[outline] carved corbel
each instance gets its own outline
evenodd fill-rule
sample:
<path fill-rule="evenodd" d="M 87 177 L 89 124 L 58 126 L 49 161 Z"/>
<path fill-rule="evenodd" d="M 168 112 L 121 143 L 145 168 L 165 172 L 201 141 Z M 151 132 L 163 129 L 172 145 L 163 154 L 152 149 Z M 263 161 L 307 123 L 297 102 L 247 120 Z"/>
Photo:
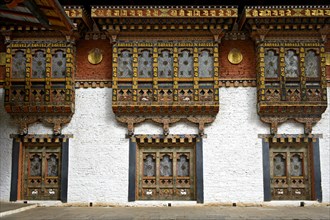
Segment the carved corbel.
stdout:
<path fill-rule="evenodd" d="M 110 43 L 116 43 L 117 37 L 120 31 L 119 30 L 115 30 L 111 29 L 113 30 L 109 30 L 106 32 L 106 36 L 110 39 Z"/>
<path fill-rule="evenodd" d="M 122 123 L 126 123 L 127 125 L 128 132 L 128 136 L 132 136 L 134 133 L 134 124 L 136 124 L 144 121 L 146 119 L 143 117 L 127 116 L 119 116 L 115 118 L 118 119 L 116 120 Z"/>
<path fill-rule="evenodd" d="M 199 133 L 202 137 L 204 134 L 205 124 L 212 123 L 215 119 L 215 117 L 209 116 L 191 116 L 186 119 L 189 121 L 195 123 L 199 125 Z"/>
<path fill-rule="evenodd" d="M 6 44 L 10 43 L 12 32 L 13 31 L 7 30 L 1 30 L 0 32 L 2 36 L 3 34 L 5 41 Z"/>
<path fill-rule="evenodd" d="M 319 30 L 319 32 L 321 36 L 322 42 L 325 43 L 327 42 L 328 37 L 330 34 L 330 25 L 324 25 L 324 27 Z"/>
<path fill-rule="evenodd" d="M 312 129 L 313 125 L 317 123 L 320 119 L 321 118 L 295 118 L 295 122 L 296 121 L 300 123 L 303 123 L 304 125 L 304 133 L 306 134 L 310 134 L 312 133 Z"/>
<path fill-rule="evenodd" d="M 271 29 L 260 28 L 258 29 L 257 30 L 252 32 L 251 34 L 251 38 L 255 40 L 255 41 L 259 41 L 263 42 L 264 41 L 266 36 L 270 30 Z"/>
<path fill-rule="evenodd" d="M 28 133 L 28 128 L 29 124 L 30 124 L 34 123 L 38 121 L 38 117 L 36 116 L 13 116 L 13 119 L 15 123 L 19 125 L 19 128 L 18 133 L 21 135 L 27 135 Z"/>
<path fill-rule="evenodd" d="M 53 129 L 54 135 L 59 135 L 61 134 L 62 126 L 65 124 L 69 123 L 71 119 L 71 116 L 54 116 L 50 117 L 43 117 L 42 120 L 47 123 L 53 124 Z"/>
<path fill-rule="evenodd" d="M 169 133 L 169 125 L 170 123 L 174 123 L 180 121 L 180 118 L 174 117 L 155 117 L 151 119 L 154 121 L 154 122 L 163 124 L 163 132 L 166 137 Z"/>
<path fill-rule="evenodd" d="M 277 134 L 278 129 L 278 125 L 286 121 L 287 121 L 288 118 L 286 117 L 262 117 L 260 118 L 262 122 L 269 123 L 270 125 L 270 132 L 273 136 L 273 134 Z"/>
<path fill-rule="evenodd" d="M 222 38 L 225 34 L 222 29 L 212 29 L 210 30 L 213 35 L 214 39 L 215 42 L 220 43 Z"/>

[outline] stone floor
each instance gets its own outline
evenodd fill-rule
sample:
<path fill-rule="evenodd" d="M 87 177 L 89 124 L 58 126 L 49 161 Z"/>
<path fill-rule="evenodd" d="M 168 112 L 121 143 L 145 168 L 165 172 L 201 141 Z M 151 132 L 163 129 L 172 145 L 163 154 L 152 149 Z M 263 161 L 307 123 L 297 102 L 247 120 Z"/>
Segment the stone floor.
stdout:
<path fill-rule="evenodd" d="M 213 206 L 202 205 L 185 207 L 101 207 L 39 207 L 31 206 L 29 210 L 22 211 L 17 213 L 8 214 L 10 204 L 0 203 L 1 213 L 7 212 L 8 215 L 2 216 L 1 219 L 16 220 L 34 220 L 45 219 L 49 220 L 62 219 L 66 220 L 103 219 L 134 220 L 151 220 L 168 219 L 172 220 L 186 219 L 197 220 L 210 219 L 214 220 L 227 219 L 297 219 L 302 220 L 307 219 L 330 220 L 330 206 L 286 207 L 235 207 Z M 29 207 L 29 205 L 23 204 L 12 203 L 12 211 L 23 207 Z"/>

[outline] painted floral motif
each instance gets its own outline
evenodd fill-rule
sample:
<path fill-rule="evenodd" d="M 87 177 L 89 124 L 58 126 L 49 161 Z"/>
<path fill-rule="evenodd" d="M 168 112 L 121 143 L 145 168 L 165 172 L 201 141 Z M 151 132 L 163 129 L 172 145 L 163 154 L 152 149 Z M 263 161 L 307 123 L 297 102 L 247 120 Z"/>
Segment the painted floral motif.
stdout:
<path fill-rule="evenodd" d="M 319 71 L 318 58 L 315 53 L 314 51 L 308 51 L 305 58 L 305 66 L 306 76 L 309 77 L 318 77 L 319 75 Z"/>
<path fill-rule="evenodd" d="M 132 57 L 129 51 L 122 51 L 118 59 L 118 77 L 132 77 L 133 72 L 132 61 Z"/>
<path fill-rule="evenodd" d="M 209 55 L 211 54 L 209 52 L 204 50 L 199 56 L 199 76 L 202 77 L 212 77 L 213 75 L 213 57 Z"/>
<path fill-rule="evenodd" d="M 12 77 L 15 78 L 25 78 L 26 64 L 26 59 L 23 52 L 21 51 L 17 51 L 13 57 L 12 73 Z"/>
<path fill-rule="evenodd" d="M 158 73 L 159 77 L 165 77 L 163 78 L 172 77 L 173 73 L 173 58 L 170 53 L 169 51 L 162 51 L 161 55 L 158 58 Z"/>
<path fill-rule="evenodd" d="M 193 58 L 189 51 L 184 51 L 180 54 L 179 59 L 179 77 L 192 77 L 193 75 Z"/>
<path fill-rule="evenodd" d="M 44 78 L 46 75 L 46 62 L 45 55 L 43 51 L 37 51 L 33 58 L 32 71 L 32 78 Z"/>
<path fill-rule="evenodd" d="M 269 50 L 265 56 L 265 77 L 268 78 L 277 78 L 278 76 L 278 57 L 279 56 L 275 55 L 274 51 L 270 50 Z"/>
<path fill-rule="evenodd" d="M 64 78 L 66 74 L 66 59 L 65 55 L 63 51 L 56 51 L 52 58 L 52 77 L 57 78 Z"/>
<path fill-rule="evenodd" d="M 299 74 L 298 69 L 298 56 L 293 52 L 295 51 L 289 50 L 285 56 L 285 69 L 286 77 L 291 77 L 289 78 L 298 77 Z"/>
<path fill-rule="evenodd" d="M 152 77 L 152 58 L 149 51 L 145 50 L 141 52 L 143 53 L 139 55 L 139 61 L 138 59 L 139 64 L 138 69 L 139 77 Z"/>

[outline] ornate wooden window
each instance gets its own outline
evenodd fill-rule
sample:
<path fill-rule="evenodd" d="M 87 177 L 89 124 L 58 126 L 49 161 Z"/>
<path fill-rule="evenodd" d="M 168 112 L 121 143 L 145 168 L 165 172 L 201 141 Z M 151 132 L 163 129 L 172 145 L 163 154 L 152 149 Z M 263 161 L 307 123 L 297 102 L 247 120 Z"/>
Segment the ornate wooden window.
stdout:
<path fill-rule="evenodd" d="M 325 111 L 327 104 L 326 76 L 325 69 L 324 47 L 321 43 L 315 42 L 288 43 L 282 42 L 273 43 L 269 42 L 259 43 L 258 50 L 258 113 L 263 121 L 267 122 L 272 124 L 271 132 L 276 134 L 277 124 L 283 122 L 288 119 L 294 119 L 299 122 L 305 123 L 305 132 L 310 134 L 312 124 L 316 122 L 321 118 L 321 114 Z"/>
<path fill-rule="evenodd" d="M 140 200 L 196 200 L 203 203 L 203 192 L 202 163 L 201 159 L 202 153 L 201 138 L 193 135 L 170 135 L 166 137 L 155 135 L 151 136 L 145 135 L 136 135 L 131 138 L 130 151 L 130 186 L 129 201 Z"/>
<path fill-rule="evenodd" d="M 137 41 L 139 42 L 117 42 L 113 47 L 113 101 L 112 106 L 118 120 L 130 124 L 130 120 L 134 123 L 146 119 L 151 119 L 155 121 L 164 123 L 164 133 L 167 133 L 167 124 L 172 123 L 188 116 L 198 116 L 191 118 L 192 122 L 199 122 L 203 124 L 211 122 L 210 120 L 217 114 L 219 107 L 218 84 L 219 71 L 218 66 L 218 44 L 211 41 L 174 42 L 170 41 L 164 43 L 159 41 L 149 42 Z M 167 122 L 162 117 L 173 118 Z M 204 121 L 205 115 L 209 118 Z M 134 133 L 130 129 L 129 133 Z"/>
<path fill-rule="evenodd" d="M 60 200 L 66 203 L 67 195 L 68 160 L 68 139 L 64 135 L 55 137 L 40 135 L 28 135 L 23 138 L 17 135 L 18 136 L 13 136 L 14 140 L 13 153 L 12 180 L 10 201 L 21 200 Z"/>
<path fill-rule="evenodd" d="M 67 118 L 62 120 L 59 124 L 67 122 L 70 118 L 74 111 L 74 88 L 73 84 L 74 64 L 73 56 L 74 52 L 73 44 L 64 42 L 57 43 L 53 42 L 19 42 L 13 41 L 7 46 L 6 65 L 5 94 L 5 105 L 6 111 L 16 118 L 19 121 L 25 120 L 25 125 L 21 125 L 24 129 L 21 134 L 26 134 L 27 130 L 27 124 L 32 123 L 38 120 L 44 120 L 51 123 L 58 124 L 55 120 L 53 116 Z"/>
<path fill-rule="evenodd" d="M 308 150 L 308 144 L 303 144 L 271 144 L 270 149 L 270 163 L 272 198 L 275 200 L 311 200 L 311 181 L 310 156 Z"/>
<path fill-rule="evenodd" d="M 265 200 L 317 200 L 321 201 L 322 199 L 320 176 L 319 152 L 317 135 L 313 136 L 291 135 L 279 135 L 276 137 L 268 137 L 264 139 L 263 146 L 264 168 L 264 180 Z"/>

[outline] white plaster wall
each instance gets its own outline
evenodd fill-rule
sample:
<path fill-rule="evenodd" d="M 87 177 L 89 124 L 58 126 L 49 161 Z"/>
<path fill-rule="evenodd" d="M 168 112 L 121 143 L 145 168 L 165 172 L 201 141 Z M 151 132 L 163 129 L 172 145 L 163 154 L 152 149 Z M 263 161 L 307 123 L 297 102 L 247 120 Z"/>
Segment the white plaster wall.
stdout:
<path fill-rule="evenodd" d="M 0 201 L 8 201 L 10 194 L 11 177 L 11 173 L 12 143 L 13 143 L 9 136 L 11 134 L 16 132 L 16 126 L 11 122 L 9 114 L 7 114 L 4 108 L 4 89 L 0 88 Z"/>
<path fill-rule="evenodd" d="M 217 203 L 236 202 L 257 203 L 263 201 L 262 141 L 258 138 L 258 134 L 269 134 L 269 126 L 261 122 L 256 112 L 256 88 L 220 88 L 220 112 L 214 122 L 205 129 L 207 136 L 203 143 L 204 173 L 204 193 L 205 203 Z M 74 138 L 70 139 L 69 150 L 69 168 L 68 203 L 74 203 L 93 202 L 97 203 L 132 204 L 127 202 L 128 194 L 128 158 L 129 140 L 125 139 L 126 127 L 117 123 L 111 109 L 111 89 L 76 89 L 76 111 L 69 125 L 65 126 L 62 132 L 66 134 L 73 134 Z M 1 120 L 0 129 L 0 151 L 1 155 L 0 166 L 0 200 L 9 201 L 12 141 L 8 134 L 16 132 L 16 128 L 11 124 L 9 116 L 3 109 L 3 89 L 0 89 L 0 114 Z M 323 197 L 324 202 L 330 202 L 329 190 L 330 186 L 329 178 L 330 149 L 329 107 L 323 115 L 323 119 L 313 128 L 313 133 L 322 133 L 324 138 L 320 140 L 321 166 Z M 170 134 L 181 134 L 185 133 L 196 134 L 198 130 L 196 125 L 182 122 L 170 126 Z M 135 127 L 135 134 L 162 134 L 162 129 L 160 125 L 152 123 L 143 123 Z M 296 134 L 303 133 L 303 126 L 296 123 L 285 123 L 279 127 L 279 133 Z M 38 134 L 51 133 L 51 128 L 38 124 L 29 127 L 29 132 Z M 328 87 L 328 97 L 330 92 Z"/>

